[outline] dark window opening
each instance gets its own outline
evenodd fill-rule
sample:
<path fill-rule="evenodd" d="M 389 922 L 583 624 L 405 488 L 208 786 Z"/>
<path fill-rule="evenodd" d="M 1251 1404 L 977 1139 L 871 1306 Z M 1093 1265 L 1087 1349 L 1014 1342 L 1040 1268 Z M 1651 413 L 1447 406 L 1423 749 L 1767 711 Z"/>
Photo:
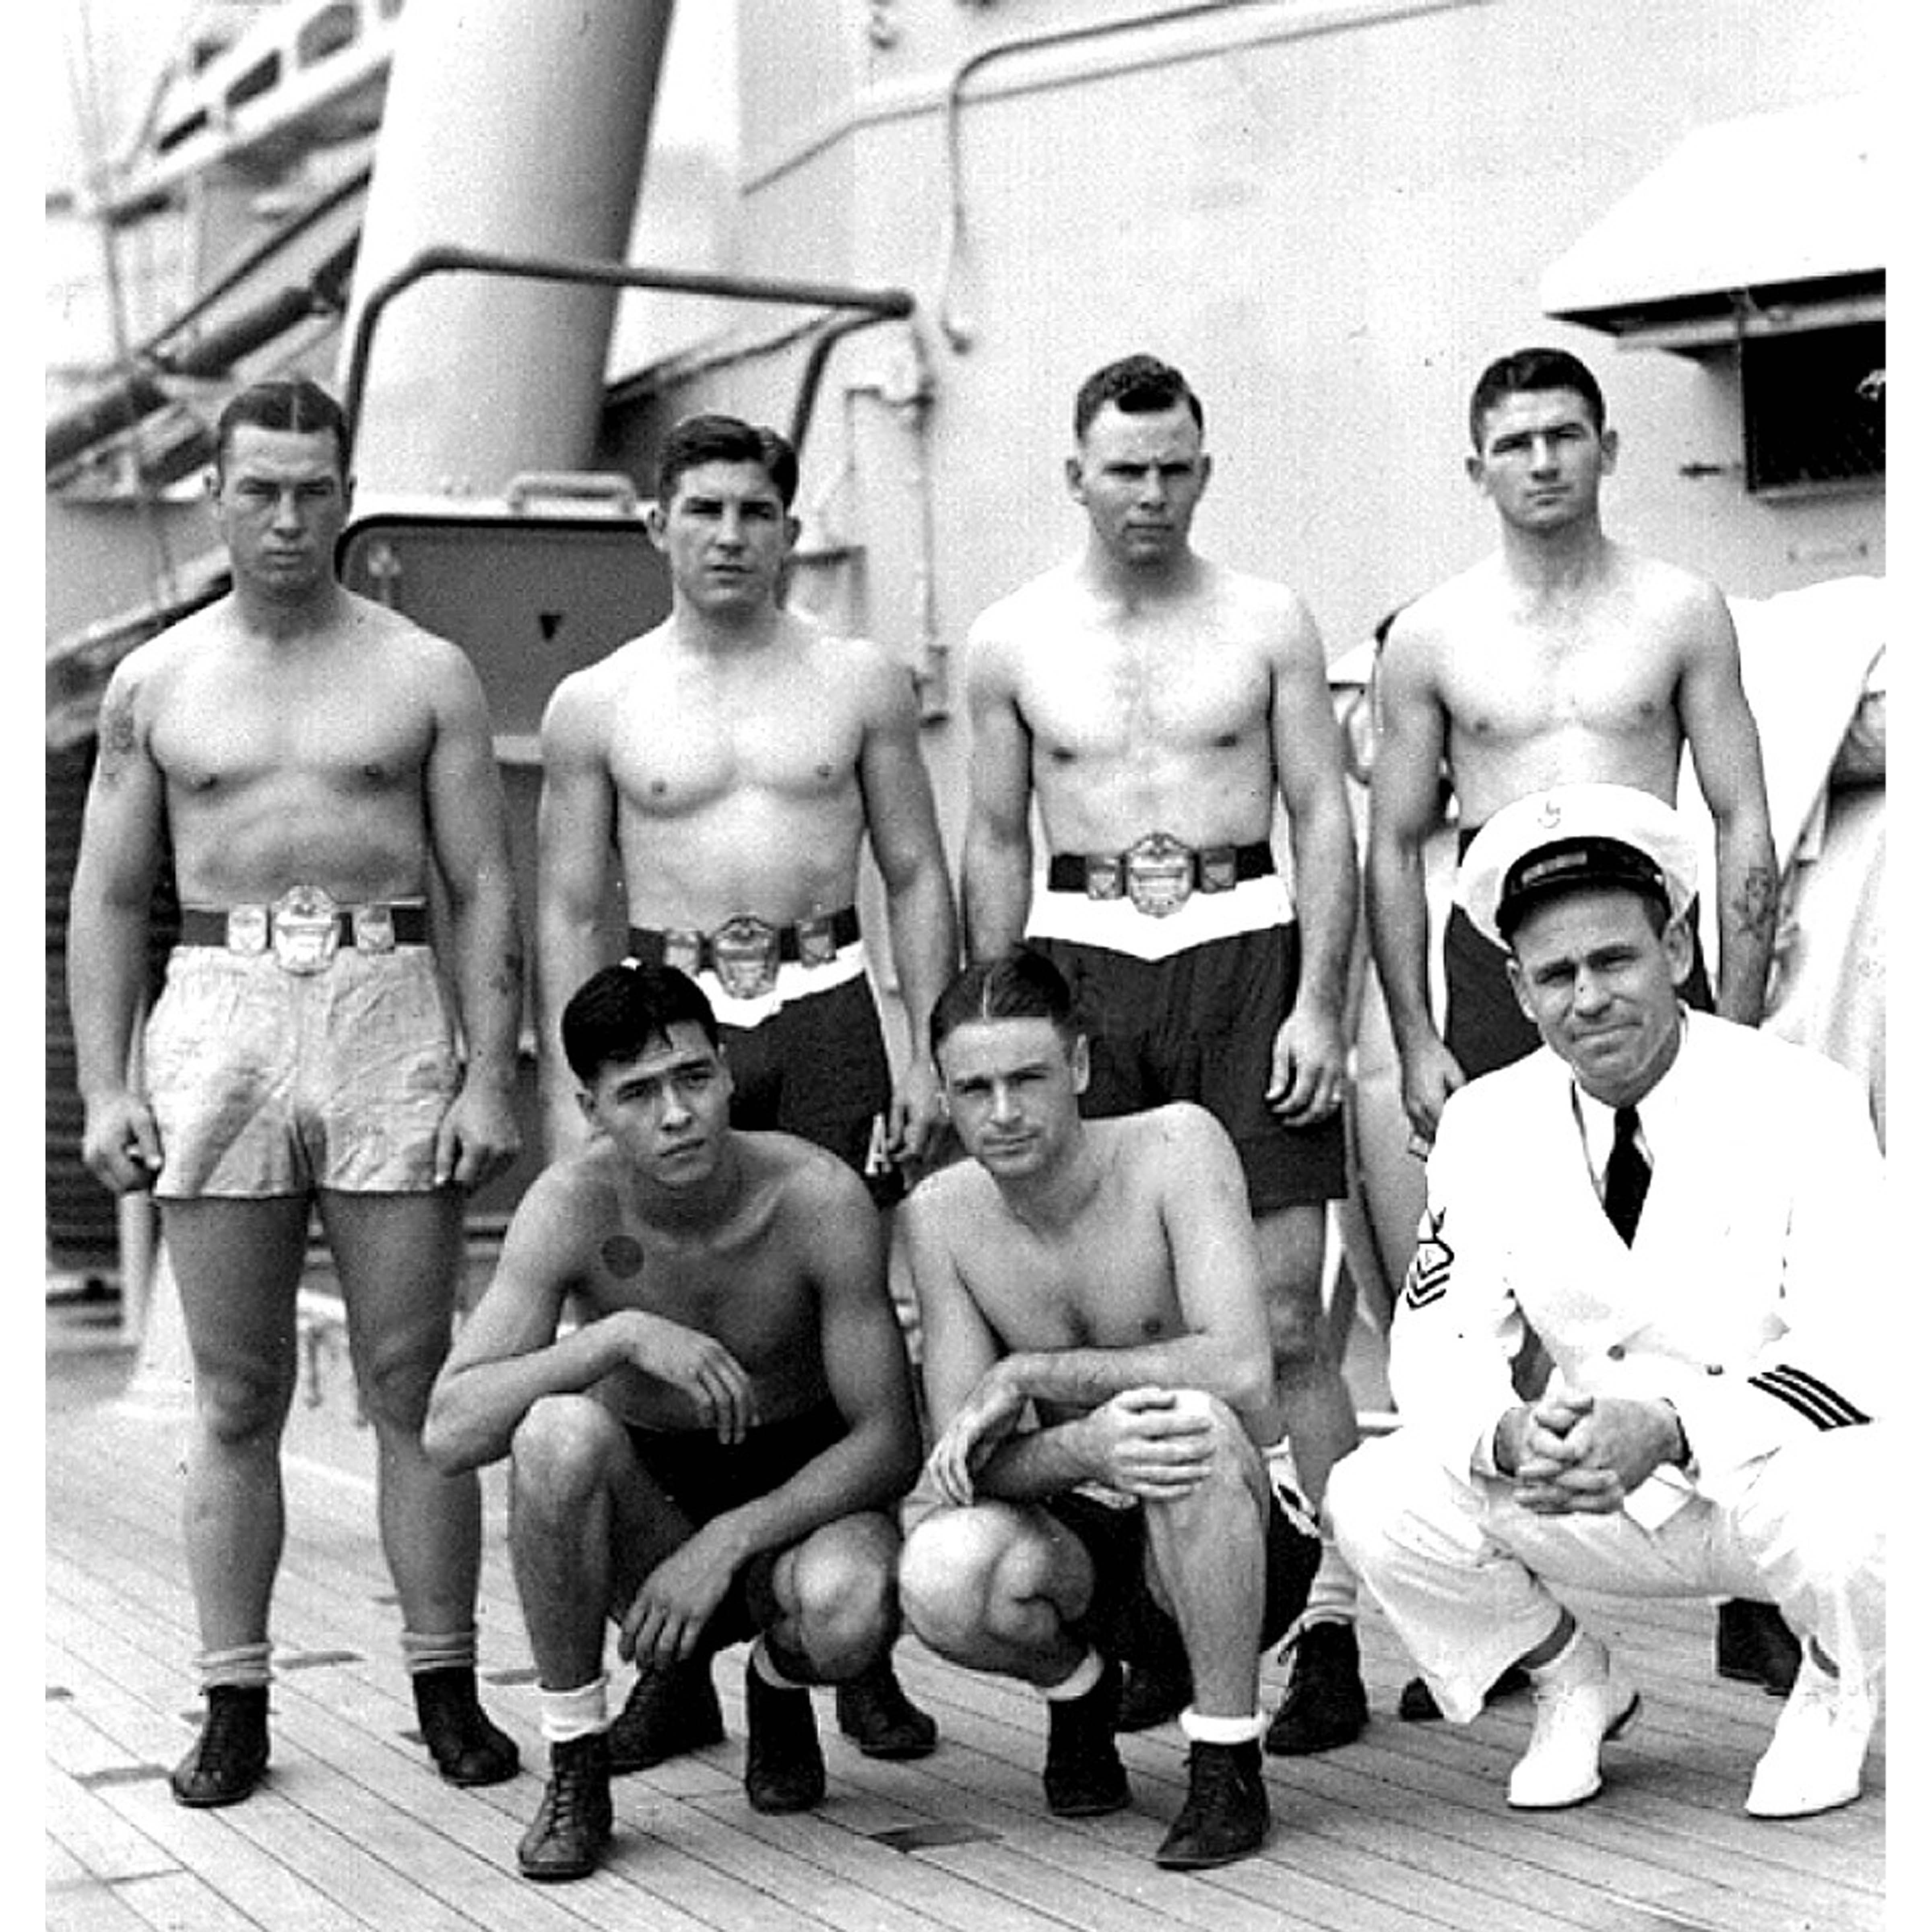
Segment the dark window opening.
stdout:
<path fill-rule="evenodd" d="M 358 37 L 360 22 L 356 7 L 346 3 L 330 8 L 308 23 L 298 34 L 296 49 L 298 64 L 304 69 L 353 44 Z"/>
<path fill-rule="evenodd" d="M 1792 492 L 1882 481 L 1885 473 L 1885 338 L 1882 322 L 1745 339 L 1741 347 L 1748 488 L 1754 494 Z"/>
<path fill-rule="evenodd" d="M 280 55 L 278 52 L 268 55 L 230 86 L 225 97 L 225 106 L 232 112 L 274 88 L 280 76 Z"/>

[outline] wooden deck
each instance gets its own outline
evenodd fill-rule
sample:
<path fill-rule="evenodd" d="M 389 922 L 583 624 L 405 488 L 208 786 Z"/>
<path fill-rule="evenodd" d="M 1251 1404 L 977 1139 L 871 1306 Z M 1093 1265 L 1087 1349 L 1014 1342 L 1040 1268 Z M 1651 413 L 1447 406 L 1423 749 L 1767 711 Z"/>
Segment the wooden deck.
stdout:
<path fill-rule="evenodd" d="M 274 1769 L 262 1790 L 242 1807 L 196 1814 L 172 1803 L 164 1775 L 190 1739 L 194 1634 L 177 1526 L 182 1405 L 127 1388 L 130 1358 L 50 1310 L 47 1394 L 45 1924 L 75 1932 L 1029 1932 L 1030 1929 L 1219 1932 L 1862 1932 L 1884 1922 L 1884 1763 L 1876 1750 L 1863 1802 L 1820 1819 L 1768 1825 L 1743 1815 L 1742 1791 L 1778 1707 L 1710 1673 L 1710 1615 L 1700 1606 L 1598 1605 L 1588 1614 L 1630 1664 L 1647 1696 L 1642 1722 L 1606 1756 L 1607 1789 L 1590 1805 L 1535 1817 L 1510 1813 L 1502 1788 L 1528 1723 L 1520 1699 L 1460 1732 L 1393 1717 L 1406 1661 L 1380 1619 L 1365 1614 L 1362 1635 L 1375 1722 L 1358 1744 L 1316 1760 L 1268 1761 L 1276 1828 L 1264 1855 L 1208 1875 L 1161 1874 L 1150 1855 L 1181 1797 L 1183 1748 L 1172 1727 L 1124 1742 L 1138 1802 L 1126 1814 L 1082 1823 L 1050 1820 L 1038 1792 L 1042 1719 L 1029 1696 L 901 1646 L 901 1675 L 942 1724 L 940 1749 L 919 1764 L 874 1765 L 837 1738 L 823 1703 L 831 1795 L 814 1815 L 767 1820 L 749 1811 L 738 1784 L 742 1726 L 736 1655 L 718 1671 L 731 1737 L 723 1745 L 618 1783 L 618 1832 L 604 1869 L 587 1882 L 539 1888 L 516 1876 L 513 1846 L 538 1798 L 534 1699 L 502 1537 L 502 1486 L 493 1472 L 482 1628 L 488 1701 L 524 1748 L 526 1772 L 510 1785 L 464 1794 L 441 1784 L 416 1745 L 392 1602 L 374 1535 L 370 1442 L 338 1388 L 296 1408 L 286 1458 L 291 1537 L 278 1600 Z M 1264 1679 L 1270 1708 L 1282 1674 L 1270 1660 Z"/>

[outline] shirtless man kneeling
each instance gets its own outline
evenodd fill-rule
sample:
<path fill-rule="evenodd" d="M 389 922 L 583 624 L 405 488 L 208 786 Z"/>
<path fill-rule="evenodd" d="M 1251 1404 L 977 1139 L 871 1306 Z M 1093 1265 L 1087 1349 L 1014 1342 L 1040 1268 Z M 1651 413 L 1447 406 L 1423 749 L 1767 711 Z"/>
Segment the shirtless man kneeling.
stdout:
<path fill-rule="evenodd" d="M 899 1576 L 907 1622 L 929 1647 L 963 1666 L 1017 1677 L 1039 1689 L 1049 1713 L 1046 1797 L 1058 1816 L 1095 1816 L 1125 1807 L 1131 1798 L 1114 1738 L 1126 1659 L 1182 1646 L 1193 1690 L 1179 1721 L 1190 1742 L 1189 1797 L 1155 1857 L 1170 1869 L 1214 1867 L 1257 1850 L 1268 1830 L 1258 1655 L 1302 1612 L 1321 1545 L 1299 1497 L 1275 1489 L 1262 1450 L 1280 1436 L 1258 1249 L 1235 1150 L 1212 1116 L 1188 1102 L 1103 1120 L 1083 1120 L 1078 1104 L 1088 1063 L 1066 982 L 1045 956 L 1024 946 L 968 969 L 940 998 L 930 1024 L 945 1102 L 969 1160 L 929 1178 L 907 1203 L 904 1232 L 924 1328 L 923 1376 L 936 1438 L 926 1473 L 942 1504 L 909 1533 Z"/>
<path fill-rule="evenodd" d="M 538 1672 L 550 1775 L 540 1811 L 518 1847 L 520 1869 L 532 1880 L 574 1880 L 594 1871 L 613 1825 L 604 1648 L 606 1616 L 619 1624 L 619 1651 L 646 1676 L 688 1666 L 734 1641 L 753 1640 L 746 1673 L 747 1798 L 761 1812 L 799 1811 L 820 1802 L 826 1777 L 807 1685 L 848 1680 L 880 1663 L 896 1635 L 896 1504 L 916 1474 L 920 1442 L 905 1352 L 886 1290 L 880 1225 L 861 1180 L 833 1156 L 792 1136 L 730 1127 L 730 1079 L 708 1002 L 675 968 L 620 964 L 596 973 L 564 1007 L 561 1038 L 596 1136 L 538 1178 L 515 1211 L 494 1278 L 460 1334 L 433 1396 L 425 1442 L 440 1466 L 459 1472 L 509 1456 L 512 1555 Z M 580 1325 L 560 1332 L 573 1298 Z"/>

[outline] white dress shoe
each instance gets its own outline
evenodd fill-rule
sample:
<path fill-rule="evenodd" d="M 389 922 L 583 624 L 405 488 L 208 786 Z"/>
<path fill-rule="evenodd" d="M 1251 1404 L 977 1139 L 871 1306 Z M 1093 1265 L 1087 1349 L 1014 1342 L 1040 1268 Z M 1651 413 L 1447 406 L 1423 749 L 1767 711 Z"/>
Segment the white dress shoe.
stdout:
<path fill-rule="evenodd" d="M 1746 1801 L 1745 1810 L 1754 1817 L 1782 1818 L 1802 1816 L 1849 1804 L 1862 1794 L 1862 1768 L 1877 1713 L 1869 1692 L 1847 1686 L 1823 1670 L 1808 1653 L 1769 1745 L 1757 1765 Z"/>
<path fill-rule="evenodd" d="M 1516 1808 L 1552 1809 L 1574 1805 L 1593 1796 L 1602 1786 L 1598 1757 L 1602 1742 L 1619 1736 L 1636 1718 L 1641 1701 L 1636 1690 L 1614 1668 L 1606 1647 L 1595 1637 L 1584 1634 L 1550 1675 L 1532 1675 L 1534 1713 L 1530 1747 L 1511 1772 L 1508 1802 Z"/>

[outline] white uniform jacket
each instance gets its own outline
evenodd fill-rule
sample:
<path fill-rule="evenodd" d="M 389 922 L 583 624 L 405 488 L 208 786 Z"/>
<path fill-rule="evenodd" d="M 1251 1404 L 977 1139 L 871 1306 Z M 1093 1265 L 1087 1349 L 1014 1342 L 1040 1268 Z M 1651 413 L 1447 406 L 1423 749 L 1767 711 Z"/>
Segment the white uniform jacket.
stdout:
<path fill-rule="evenodd" d="M 1886 1310 L 1882 1163 L 1858 1085 L 1844 1070 L 1808 1051 L 1706 1015 L 1691 1013 L 1674 1064 L 1639 1107 L 1653 1175 L 1634 1243 L 1627 1249 L 1603 1213 L 1586 1153 L 1568 1066 L 1548 1048 L 1462 1088 L 1448 1100 L 1428 1166 L 1426 1208 L 1392 1330 L 1390 1382 L 1406 1429 L 1426 1431 L 1453 1471 L 1491 1474 L 1494 1426 L 1516 1399 L 1508 1370 L 1527 1321 L 1544 1341 L 1560 1383 L 1580 1391 L 1668 1400 L 1677 1408 L 1691 1454 L 1686 1471 L 1660 1469 L 1628 1501 L 1632 1516 L 1660 1521 L 1694 1490 L 1714 1495 L 1756 1460 L 1812 1430 L 1862 1422 L 1879 1412 L 1882 1366 L 1897 1326 Z"/>

